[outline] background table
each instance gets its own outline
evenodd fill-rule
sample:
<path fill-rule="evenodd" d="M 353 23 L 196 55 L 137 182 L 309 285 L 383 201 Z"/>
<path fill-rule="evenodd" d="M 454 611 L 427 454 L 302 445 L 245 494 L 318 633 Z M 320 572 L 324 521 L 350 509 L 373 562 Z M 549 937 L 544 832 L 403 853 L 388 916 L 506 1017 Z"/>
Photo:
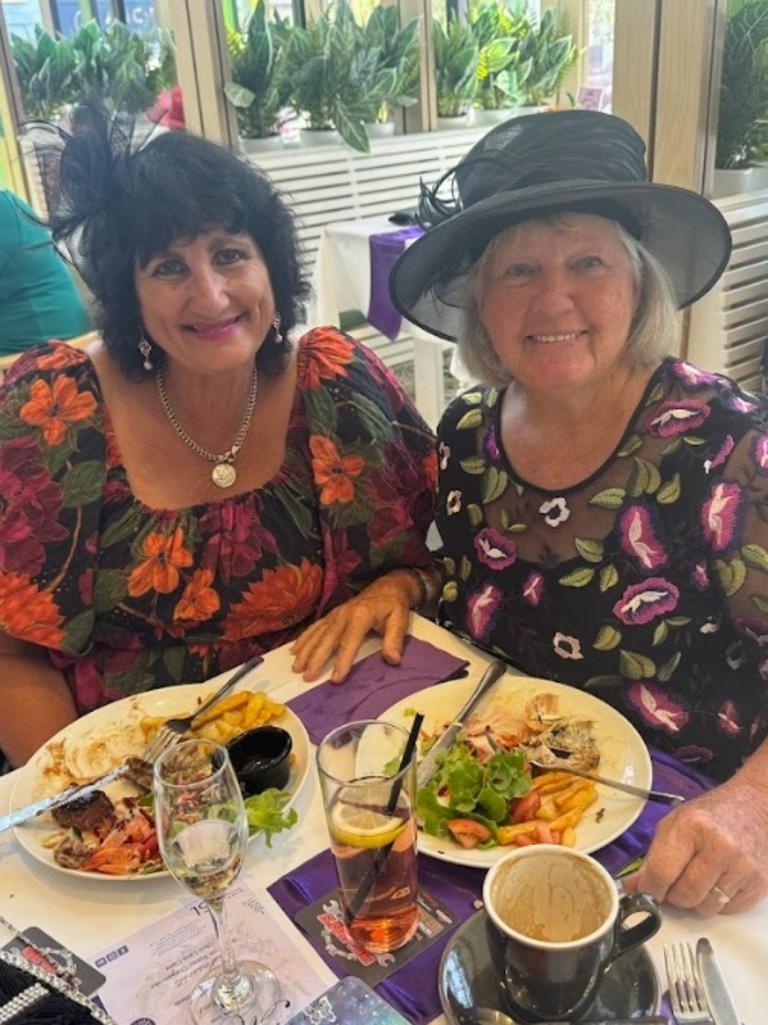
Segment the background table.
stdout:
<path fill-rule="evenodd" d="M 341 313 L 350 310 L 358 310 L 367 316 L 371 301 L 371 272 L 370 239 L 373 234 L 402 231 L 402 226 L 394 225 L 385 217 L 333 223 L 324 228 L 320 239 L 313 277 L 314 301 L 308 306 L 307 319 L 309 326 L 338 324 Z M 453 344 L 428 333 L 404 320 L 401 331 L 413 339 L 415 402 L 422 415 L 431 426 L 435 427 L 445 407 L 444 367 L 443 358 L 444 351 L 453 349 Z"/>
<path fill-rule="evenodd" d="M 172 879 L 151 879 L 130 883 L 90 881 L 66 875 L 42 865 L 24 853 L 10 833 L 0 834 L 0 909 L 18 927 L 38 925 L 86 957 L 172 911 L 188 897 Z M 693 913 L 668 910 L 660 933 L 648 945 L 663 980 L 661 951 L 664 942 L 709 936 L 734 994 L 744 1025 L 762 1025 L 768 1018 L 768 899 L 749 913 L 703 920 Z M 258 892 L 327 846 L 327 836 L 316 773 L 312 771 L 296 806 L 300 822 L 290 833 L 277 836 L 271 851 L 259 840 L 250 845 L 242 877 Z M 308 685 L 290 671 L 291 657 L 286 647 L 267 655 L 262 666 L 249 677 L 249 687 L 267 690 L 275 700 L 288 701 Z M 489 658 L 429 621 L 413 615 L 412 634 L 468 660 L 472 674 L 479 675 Z M 331 985 L 334 977 L 296 930 L 297 955 L 312 961 Z M 14 774 L 0 778 L 0 813 L 7 812 Z M 378 641 L 368 641 L 360 657 L 377 649 Z"/>

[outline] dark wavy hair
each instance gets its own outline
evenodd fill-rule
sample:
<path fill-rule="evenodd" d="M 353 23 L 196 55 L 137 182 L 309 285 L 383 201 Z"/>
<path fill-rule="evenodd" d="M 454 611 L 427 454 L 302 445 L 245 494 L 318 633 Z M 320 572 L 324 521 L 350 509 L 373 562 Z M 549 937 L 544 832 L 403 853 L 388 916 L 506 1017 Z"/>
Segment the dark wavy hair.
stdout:
<path fill-rule="evenodd" d="M 247 160 L 214 143 L 185 132 L 164 132 L 153 135 L 142 145 L 136 145 L 133 120 L 90 105 L 76 110 L 71 134 L 59 132 L 59 203 L 49 222 L 56 242 L 65 242 L 73 260 L 95 298 L 97 323 L 108 349 L 128 378 L 139 379 L 147 375 L 137 348 L 143 329 L 134 280 L 135 265 L 144 266 L 177 239 L 191 239 L 217 227 L 251 236 L 265 259 L 280 321 L 279 330 L 271 329 L 255 360 L 261 371 L 275 374 L 284 368 L 290 348 L 287 336 L 296 323 L 309 287 L 302 275 L 300 252 L 293 216 L 270 181 Z M 158 345 L 151 356 L 156 367 L 163 364 L 164 354 Z"/>

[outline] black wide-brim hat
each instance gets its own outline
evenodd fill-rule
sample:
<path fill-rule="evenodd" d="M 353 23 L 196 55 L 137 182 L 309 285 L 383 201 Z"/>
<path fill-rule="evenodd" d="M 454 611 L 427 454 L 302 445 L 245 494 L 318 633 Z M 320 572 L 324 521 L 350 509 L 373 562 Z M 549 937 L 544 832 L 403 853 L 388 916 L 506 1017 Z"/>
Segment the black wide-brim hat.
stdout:
<path fill-rule="evenodd" d="M 726 267 L 731 252 L 731 237 L 725 218 L 713 204 L 694 191 L 647 181 L 644 141 L 628 123 L 619 117 L 594 111 L 572 110 L 515 117 L 489 131 L 432 190 L 423 185 L 418 220 L 427 231 L 400 256 L 389 277 L 392 303 L 405 318 L 431 333 L 455 342 L 461 328 L 468 272 L 495 234 L 509 226 L 534 217 L 559 212 L 580 212 L 600 215 L 618 221 L 659 260 L 669 276 L 680 310 L 709 291 Z M 450 194 L 446 200 L 440 194 L 448 187 Z"/>

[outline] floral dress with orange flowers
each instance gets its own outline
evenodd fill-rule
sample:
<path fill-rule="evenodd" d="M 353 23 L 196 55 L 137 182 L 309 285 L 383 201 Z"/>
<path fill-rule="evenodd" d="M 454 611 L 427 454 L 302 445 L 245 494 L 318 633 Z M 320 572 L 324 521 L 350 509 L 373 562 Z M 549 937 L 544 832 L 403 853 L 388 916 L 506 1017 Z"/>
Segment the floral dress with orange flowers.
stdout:
<path fill-rule="evenodd" d="M 0 631 L 47 649 L 51 661 L 63 671 L 82 713 L 116 698 L 158 687 L 205 679 L 292 639 L 301 629 L 382 573 L 399 566 L 426 566 L 431 560 L 424 541 L 432 516 L 436 465 L 433 437 L 395 379 L 376 356 L 334 328 L 318 328 L 300 339 L 296 396 L 289 423 L 284 465 L 273 479 L 255 491 L 176 511 L 149 509 L 132 495 L 93 366 L 87 355 L 57 341 L 28 352 L 13 365 L 0 390 Z"/>
<path fill-rule="evenodd" d="M 743 392 L 728 379 L 669 358 L 656 370 L 613 455 L 585 481 L 559 491 L 546 491 L 519 476 L 500 443 L 501 394 L 491 388 L 473 388 L 452 402 L 438 429 L 439 487 L 436 521 L 443 541 L 446 575 L 440 609 L 442 622 L 513 662 L 526 673 L 581 687 L 619 708 L 651 743 L 719 778 L 727 777 L 768 734 L 768 402 Z"/>

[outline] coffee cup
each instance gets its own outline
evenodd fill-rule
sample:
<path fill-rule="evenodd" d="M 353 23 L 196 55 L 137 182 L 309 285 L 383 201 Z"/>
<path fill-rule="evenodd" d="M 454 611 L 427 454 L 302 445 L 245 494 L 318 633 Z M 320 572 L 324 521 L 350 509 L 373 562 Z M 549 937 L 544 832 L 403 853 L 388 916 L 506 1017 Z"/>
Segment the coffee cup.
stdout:
<path fill-rule="evenodd" d="M 637 893 L 620 897 L 610 873 L 586 854 L 559 845 L 533 845 L 512 850 L 488 871 L 483 888 L 492 957 L 512 1009 L 531 1019 L 576 1019 L 589 1005 L 605 972 L 615 959 L 648 940 L 661 927 L 661 909 L 650 895 Z M 626 920 L 633 916 L 643 916 L 629 925 Z"/>

